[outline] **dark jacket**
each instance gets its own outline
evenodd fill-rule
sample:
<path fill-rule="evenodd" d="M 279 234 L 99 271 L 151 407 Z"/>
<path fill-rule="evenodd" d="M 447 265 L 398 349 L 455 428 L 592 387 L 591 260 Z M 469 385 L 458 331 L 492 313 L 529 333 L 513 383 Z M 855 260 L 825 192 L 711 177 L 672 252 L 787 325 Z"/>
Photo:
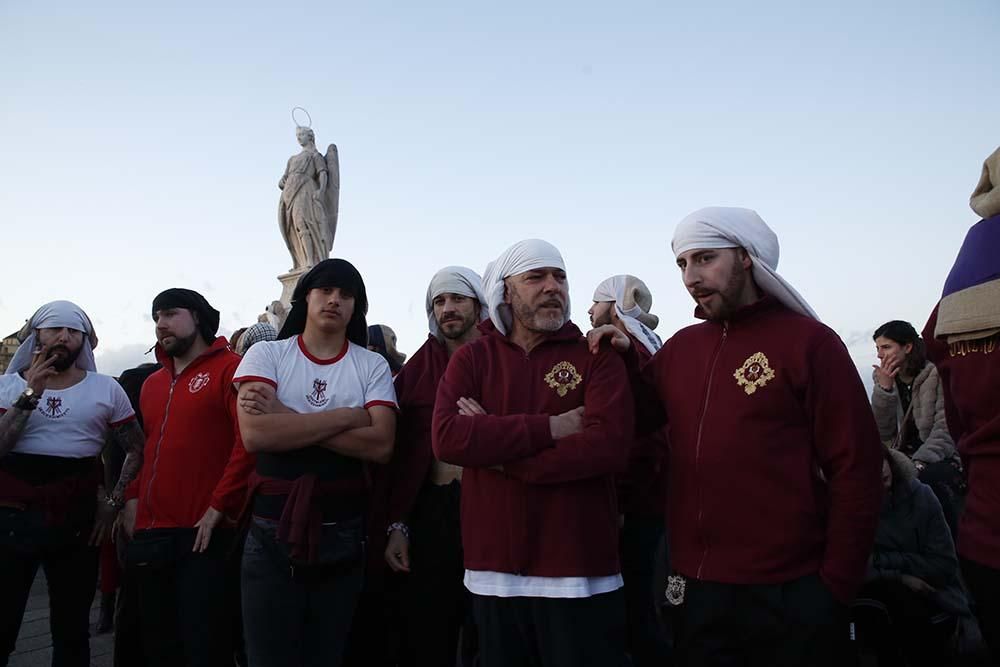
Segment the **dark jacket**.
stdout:
<path fill-rule="evenodd" d="M 892 451 L 893 482 L 891 492 L 884 497 L 867 576 L 868 580 L 899 580 L 900 576 L 906 574 L 918 577 L 936 589 L 935 599 L 941 607 L 955 614 L 964 615 L 969 613 L 968 604 L 958 575 L 959 569 L 954 544 L 940 504 L 932 489 L 918 480 L 914 466 L 901 452 Z"/>

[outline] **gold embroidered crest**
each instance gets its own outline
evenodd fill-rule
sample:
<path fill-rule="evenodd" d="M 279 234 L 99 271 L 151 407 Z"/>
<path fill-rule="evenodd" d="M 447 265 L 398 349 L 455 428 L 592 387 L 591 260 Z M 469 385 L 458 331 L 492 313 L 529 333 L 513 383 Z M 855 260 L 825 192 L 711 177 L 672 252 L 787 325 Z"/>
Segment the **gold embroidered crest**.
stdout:
<path fill-rule="evenodd" d="M 544 377 L 545 382 L 552 388 L 556 390 L 557 394 L 561 397 L 565 397 L 568 392 L 576 388 L 583 379 L 574 366 L 567 361 L 563 361 L 556 364 Z"/>
<path fill-rule="evenodd" d="M 775 372 L 770 366 L 767 357 L 762 353 L 758 352 L 749 357 L 740 368 L 735 371 L 734 376 L 739 386 L 743 387 L 746 394 L 751 395 L 764 386 L 775 377 Z"/>

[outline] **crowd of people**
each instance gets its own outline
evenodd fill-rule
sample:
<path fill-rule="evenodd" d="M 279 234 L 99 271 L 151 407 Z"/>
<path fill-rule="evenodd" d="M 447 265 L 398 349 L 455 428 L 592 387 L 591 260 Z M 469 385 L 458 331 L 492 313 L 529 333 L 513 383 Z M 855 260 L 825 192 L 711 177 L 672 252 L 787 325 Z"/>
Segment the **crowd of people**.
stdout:
<path fill-rule="evenodd" d="M 874 331 L 878 358 L 870 400 L 844 343 L 778 270 L 779 239 L 756 212 L 717 206 L 696 211 L 676 225 L 671 248 L 700 322 L 660 339 L 648 286 L 634 275 L 614 275 L 595 287 L 587 334 L 570 320 L 569 269 L 557 246 L 535 239 L 514 243 L 478 274 L 465 266 L 446 266 L 431 277 L 426 293 L 428 340 L 407 360 L 389 326 L 367 324 L 368 295 L 360 272 L 345 259 L 324 259 L 300 278 L 281 329 L 262 323 L 219 337 L 219 312 L 197 291 L 172 287 L 151 302 L 157 360 L 112 378 L 95 372 L 95 326 L 81 307 L 63 300 L 42 305 L 28 320 L 0 391 L 0 665 L 12 654 L 36 570 L 43 567 L 49 586 L 54 666 L 90 665 L 88 616 L 100 573 L 103 629 L 115 628 L 115 664 L 124 666 L 453 665 L 467 666 L 846 665 L 867 654 L 881 665 L 947 665 L 964 638 L 981 637 L 996 662 L 1000 651 L 1000 185 L 1000 149 L 988 159 L 972 204 L 983 220 L 971 229 L 921 336 L 908 322 L 893 320 Z"/>

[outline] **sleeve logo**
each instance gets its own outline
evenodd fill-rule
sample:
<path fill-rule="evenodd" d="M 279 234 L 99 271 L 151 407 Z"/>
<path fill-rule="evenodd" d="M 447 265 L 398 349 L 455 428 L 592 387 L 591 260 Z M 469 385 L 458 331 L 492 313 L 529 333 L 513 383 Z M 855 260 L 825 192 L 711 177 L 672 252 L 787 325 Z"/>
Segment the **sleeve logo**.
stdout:
<path fill-rule="evenodd" d="M 775 372 L 770 366 L 767 358 L 763 353 L 759 352 L 749 357 L 740 368 L 735 371 L 734 376 L 737 382 L 738 386 L 742 387 L 747 395 L 753 395 L 758 389 L 762 388 L 775 377 Z"/>
<path fill-rule="evenodd" d="M 560 397 L 564 397 L 578 386 L 583 379 L 574 366 L 570 362 L 564 361 L 558 363 L 545 375 L 544 379 L 547 385 L 556 391 Z"/>

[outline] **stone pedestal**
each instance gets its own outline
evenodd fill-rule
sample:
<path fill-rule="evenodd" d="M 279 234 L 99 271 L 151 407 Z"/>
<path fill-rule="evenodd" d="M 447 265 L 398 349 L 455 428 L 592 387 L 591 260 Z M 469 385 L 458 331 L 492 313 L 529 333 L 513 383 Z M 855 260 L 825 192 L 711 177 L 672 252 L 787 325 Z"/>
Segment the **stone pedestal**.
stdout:
<path fill-rule="evenodd" d="M 291 301 L 294 290 L 301 276 L 308 271 L 309 267 L 294 270 L 278 276 L 278 280 L 282 283 L 282 293 L 280 300 L 271 302 L 264 313 L 258 317 L 258 321 L 271 323 L 276 329 L 281 330 L 284 321 L 291 309 Z"/>
<path fill-rule="evenodd" d="M 291 301 L 295 286 L 302 275 L 306 273 L 312 267 L 307 267 L 294 270 L 278 276 L 278 280 L 282 283 L 283 289 L 280 301 L 288 312 L 291 308 Z"/>

